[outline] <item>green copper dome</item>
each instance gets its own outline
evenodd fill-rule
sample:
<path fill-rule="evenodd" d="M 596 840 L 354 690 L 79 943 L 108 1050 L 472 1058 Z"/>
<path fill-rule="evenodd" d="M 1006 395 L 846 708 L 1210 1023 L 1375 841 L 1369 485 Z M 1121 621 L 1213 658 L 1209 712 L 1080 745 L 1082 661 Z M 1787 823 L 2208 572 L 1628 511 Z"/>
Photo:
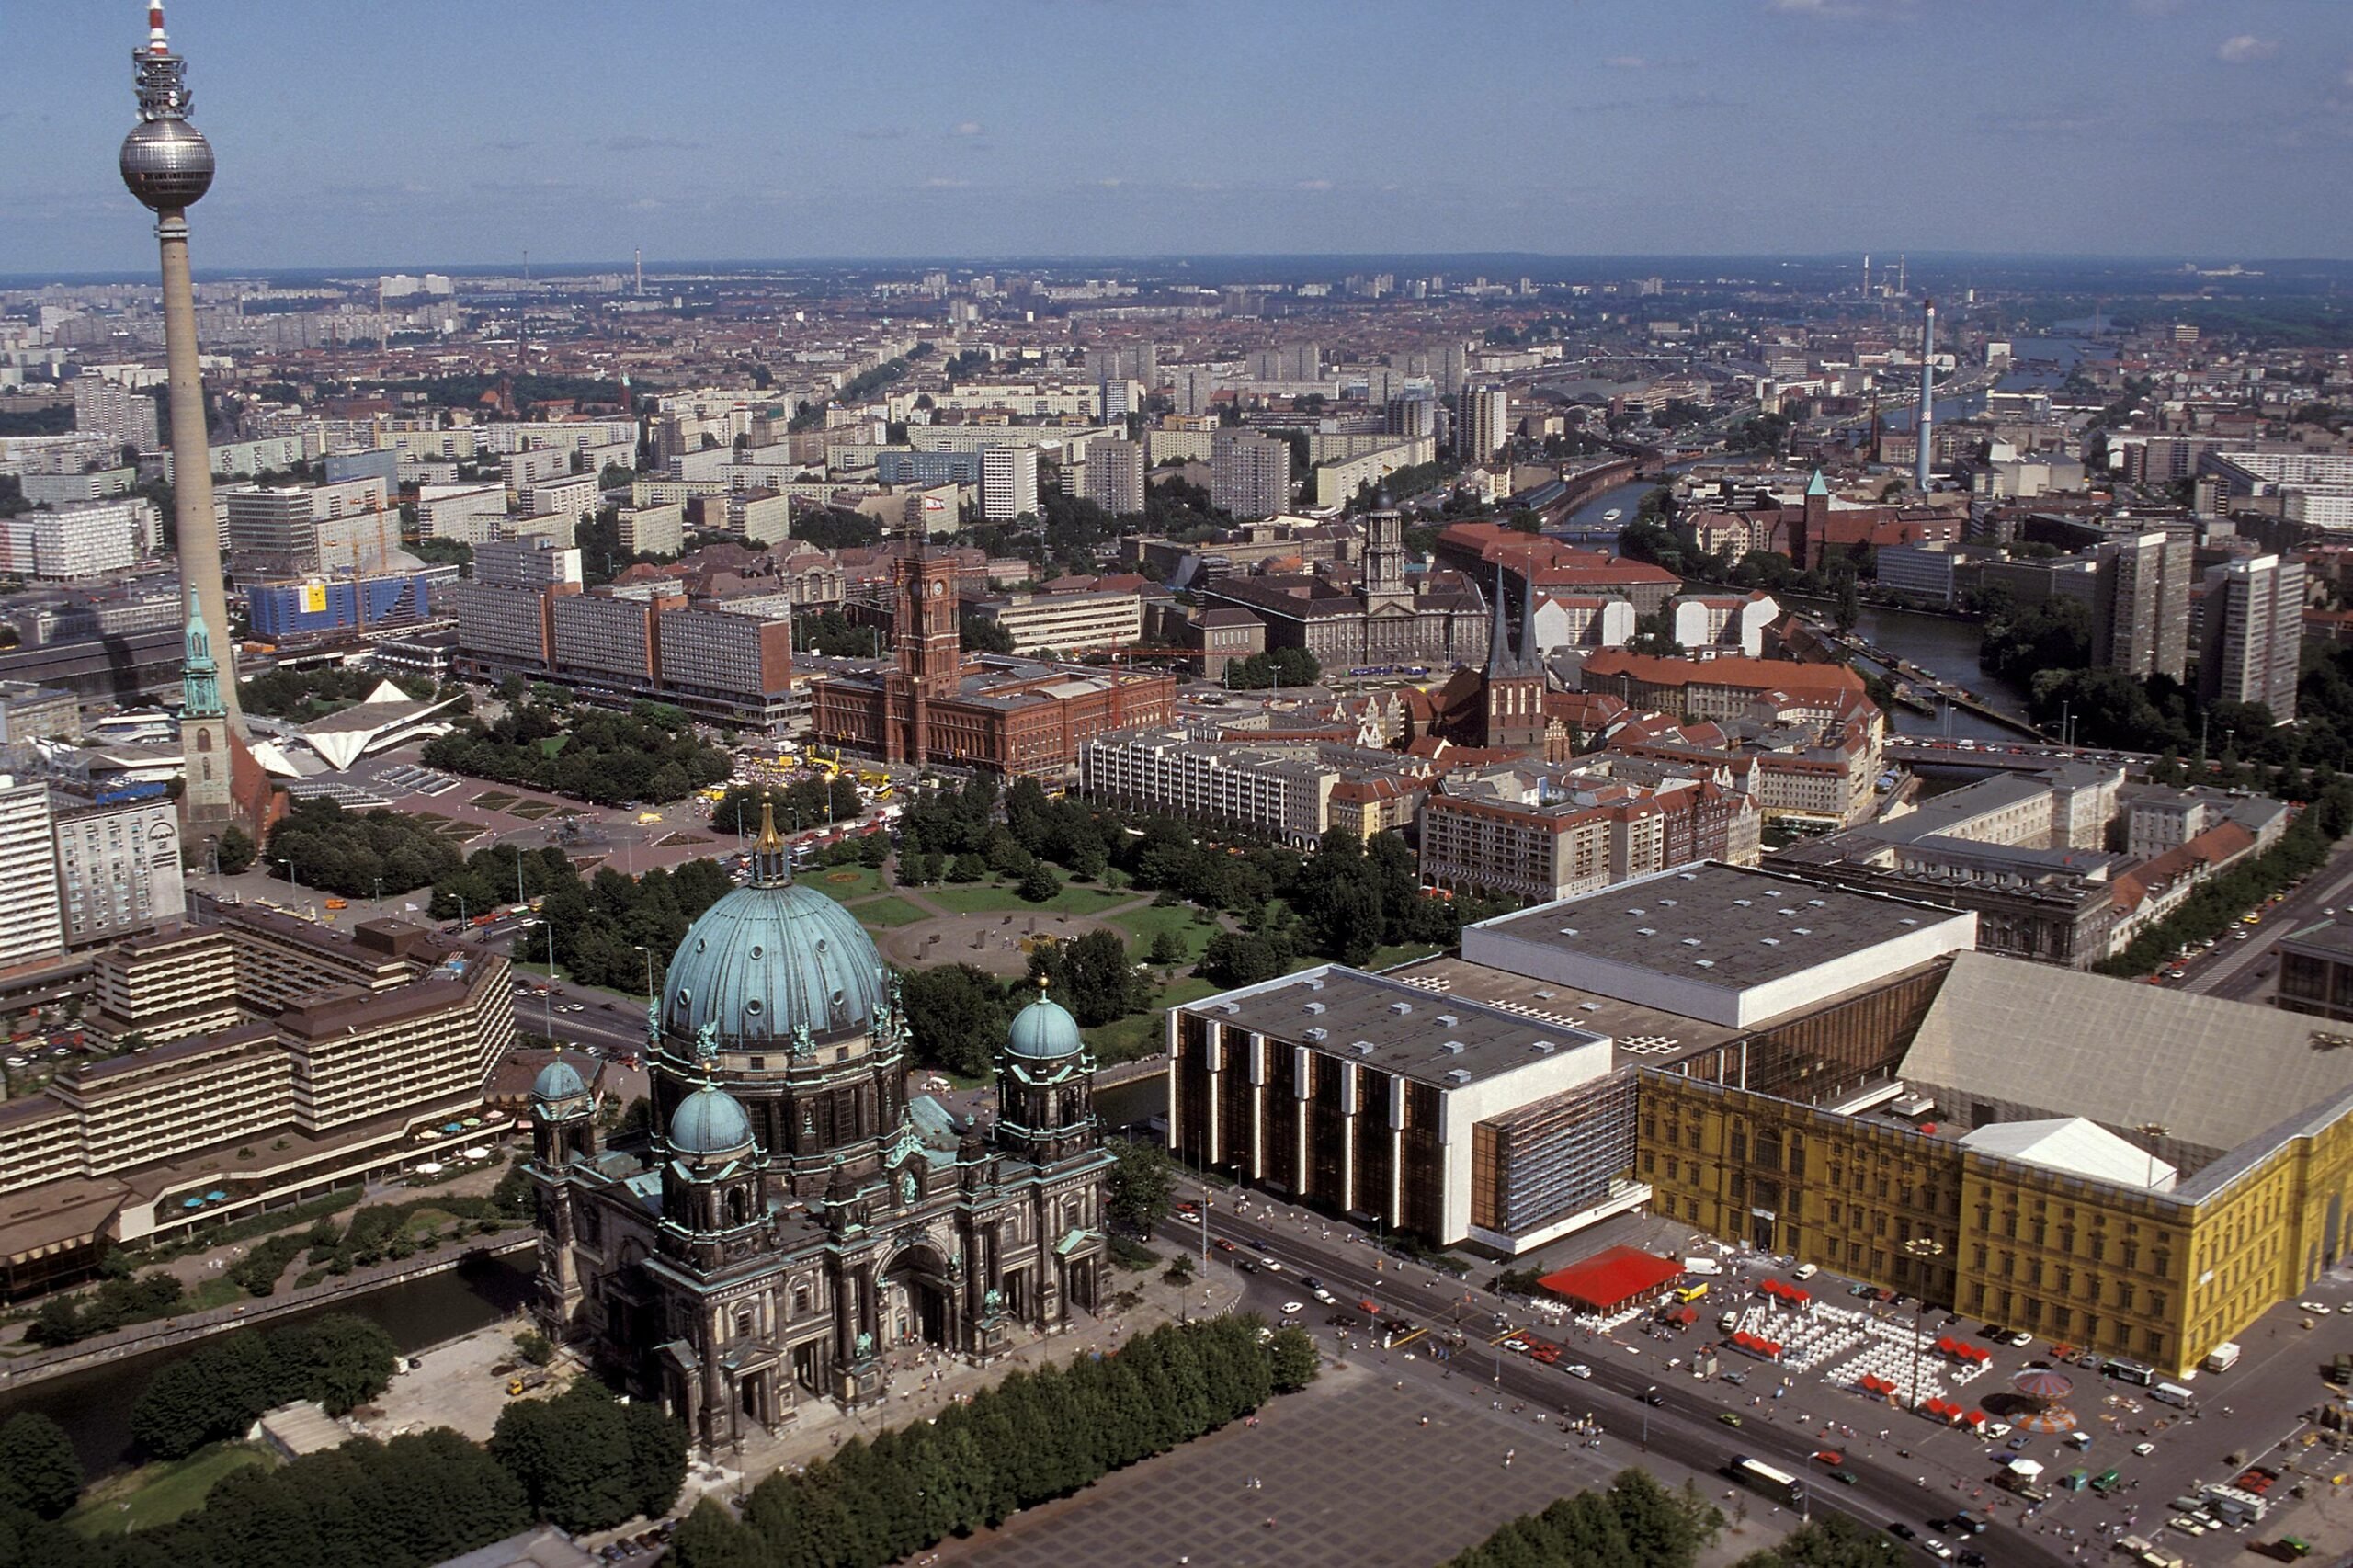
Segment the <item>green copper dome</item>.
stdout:
<path fill-rule="evenodd" d="M 871 940 L 854 916 L 833 900 L 809 888 L 778 881 L 747 886 L 726 894 L 689 927 L 667 970 L 662 1017 L 664 1030 L 673 1041 L 690 1041 L 708 1026 L 724 1047 L 789 1040 L 804 1023 L 815 1040 L 870 1029 L 876 1007 L 887 1000 L 887 971 Z"/>
<path fill-rule="evenodd" d="M 1008 1033 L 1008 1051 L 1012 1055 L 1028 1059 L 1057 1059 L 1077 1054 L 1084 1049 L 1079 1028 L 1071 1013 L 1042 994 L 1016 1016 Z"/>
<path fill-rule="evenodd" d="M 531 1085 L 530 1095 L 534 1102 L 550 1102 L 578 1096 L 586 1094 L 586 1085 L 576 1070 L 559 1054 L 539 1072 Z"/>
<path fill-rule="evenodd" d="M 674 1153 L 690 1155 L 716 1155 L 742 1150 L 753 1142 L 749 1119 L 741 1104 L 715 1085 L 707 1083 L 680 1103 L 673 1117 L 668 1132 L 668 1145 Z"/>

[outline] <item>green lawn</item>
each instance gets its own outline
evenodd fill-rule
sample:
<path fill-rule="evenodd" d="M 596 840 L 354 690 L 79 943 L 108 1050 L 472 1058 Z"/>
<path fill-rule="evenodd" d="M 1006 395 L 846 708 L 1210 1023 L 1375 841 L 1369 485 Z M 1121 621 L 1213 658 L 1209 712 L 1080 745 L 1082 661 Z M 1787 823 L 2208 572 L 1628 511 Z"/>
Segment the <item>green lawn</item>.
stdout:
<path fill-rule="evenodd" d="M 1154 1005 L 1145 1011 L 1084 1031 L 1085 1040 L 1105 1065 L 1135 1059 L 1161 1050 L 1165 1040 L 1165 1012 L 1169 1006 L 1188 1003 L 1216 993 L 1220 988 L 1208 980 L 1182 974 L 1164 990 Z"/>
<path fill-rule="evenodd" d="M 224 1278 L 215 1277 L 205 1279 L 187 1293 L 183 1304 L 177 1310 L 183 1312 L 202 1312 L 247 1300 L 247 1293 L 238 1285 Z"/>
<path fill-rule="evenodd" d="M 1013 888 L 986 881 L 969 884 L 944 883 L 925 890 L 926 896 L 949 912 L 967 914 L 1006 912 L 1051 912 L 1093 914 L 1136 897 L 1131 892 L 1078 883 L 1066 883 L 1053 898 L 1034 903 L 1022 899 Z"/>
<path fill-rule="evenodd" d="M 1380 947 L 1363 967 L 1369 971 L 1378 971 L 1423 959 L 1442 952 L 1444 949 L 1426 944 L 1402 944 Z"/>
<path fill-rule="evenodd" d="M 841 903 L 882 892 L 884 886 L 880 869 L 859 866 L 835 866 L 832 867 L 813 867 L 794 872 L 795 881 Z"/>
<path fill-rule="evenodd" d="M 914 924 L 933 917 L 924 910 L 904 899 L 893 894 L 866 900 L 853 906 L 851 911 L 863 925 L 876 928 L 887 928 Z"/>
<path fill-rule="evenodd" d="M 63 1521 L 66 1529 L 85 1539 L 116 1535 L 168 1523 L 198 1509 L 215 1483 L 235 1471 L 253 1465 L 270 1466 L 273 1462 L 267 1451 L 240 1444 L 216 1444 L 180 1460 L 156 1462 L 96 1483 Z"/>
<path fill-rule="evenodd" d="M 1138 959 L 1142 959 L 1160 932 L 1172 931 L 1187 943 L 1187 962 L 1198 960 L 1211 937 L 1222 928 L 1214 923 L 1203 924 L 1195 922 L 1195 906 L 1187 903 L 1163 907 L 1149 905 L 1112 917 L 1112 923 L 1126 933 Z"/>

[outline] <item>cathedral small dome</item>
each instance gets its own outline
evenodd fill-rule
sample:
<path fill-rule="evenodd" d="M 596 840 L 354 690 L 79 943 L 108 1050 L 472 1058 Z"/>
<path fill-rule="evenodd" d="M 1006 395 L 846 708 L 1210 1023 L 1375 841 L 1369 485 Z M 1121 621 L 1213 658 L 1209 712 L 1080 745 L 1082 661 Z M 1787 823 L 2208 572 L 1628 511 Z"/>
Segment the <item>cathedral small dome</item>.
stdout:
<path fill-rule="evenodd" d="M 1079 1028 L 1072 1015 L 1061 1006 L 1042 994 L 1017 1014 L 1009 1028 L 1008 1051 L 1015 1056 L 1032 1060 L 1063 1058 L 1077 1054 L 1084 1049 Z"/>
<path fill-rule="evenodd" d="M 559 1054 L 538 1073 L 532 1083 L 529 1095 L 535 1102 L 551 1102 L 584 1096 L 588 1090 L 577 1071 Z"/>
<path fill-rule="evenodd" d="M 713 1084 L 706 1083 L 680 1104 L 673 1117 L 668 1132 L 668 1145 L 676 1153 L 692 1155 L 713 1155 L 732 1153 L 746 1148 L 754 1142 L 749 1119 L 741 1103 Z"/>

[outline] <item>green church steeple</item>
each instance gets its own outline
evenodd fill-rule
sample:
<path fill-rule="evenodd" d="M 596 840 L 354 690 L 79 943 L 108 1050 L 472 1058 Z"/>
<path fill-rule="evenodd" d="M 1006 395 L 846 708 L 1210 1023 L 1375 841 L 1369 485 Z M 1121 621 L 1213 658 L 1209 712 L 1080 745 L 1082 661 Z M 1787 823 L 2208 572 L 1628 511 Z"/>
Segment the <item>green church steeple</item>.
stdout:
<path fill-rule="evenodd" d="M 218 666 L 210 648 L 210 639 L 196 590 L 191 587 L 188 594 L 188 612 L 186 628 L 182 719 L 218 719 L 225 716 L 219 686 Z"/>

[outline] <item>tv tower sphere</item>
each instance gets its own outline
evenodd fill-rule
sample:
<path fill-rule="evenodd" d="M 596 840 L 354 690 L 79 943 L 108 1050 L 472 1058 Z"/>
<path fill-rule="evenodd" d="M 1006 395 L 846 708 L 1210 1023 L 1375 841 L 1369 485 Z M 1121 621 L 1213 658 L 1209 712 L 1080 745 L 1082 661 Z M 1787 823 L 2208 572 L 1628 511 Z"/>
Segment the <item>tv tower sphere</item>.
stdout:
<path fill-rule="evenodd" d="M 164 30 L 162 5 L 149 7 L 150 39 L 133 56 L 142 123 L 126 137 L 119 154 L 119 169 L 130 192 L 150 209 L 163 213 L 184 210 L 207 194 L 215 171 L 215 157 L 207 139 L 185 118 L 193 99 L 185 83 L 186 61 L 171 51 Z"/>

